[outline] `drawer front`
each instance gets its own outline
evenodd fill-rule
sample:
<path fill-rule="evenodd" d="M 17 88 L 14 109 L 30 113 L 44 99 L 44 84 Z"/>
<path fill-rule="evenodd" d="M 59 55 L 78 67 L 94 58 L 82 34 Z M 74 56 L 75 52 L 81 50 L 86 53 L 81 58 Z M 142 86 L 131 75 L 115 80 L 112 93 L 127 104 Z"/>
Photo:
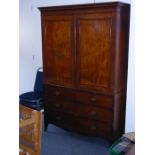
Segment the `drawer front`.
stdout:
<path fill-rule="evenodd" d="M 58 126 L 60 126 L 66 129 L 74 131 L 85 134 L 89 135 L 102 136 L 109 138 L 112 133 L 112 127 L 99 121 L 96 121 L 83 118 L 73 116 L 73 115 L 63 113 L 63 112 L 58 111 L 54 110 L 50 110 L 49 112 L 48 110 L 48 115 L 46 119 L 47 119 L 49 123 L 52 123 Z"/>
<path fill-rule="evenodd" d="M 65 100 L 69 100 L 70 101 L 75 100 L 75 95 L 74 91 L 73 91 L 70 89 L 57 87 L 53 87 L 48 85 L 44 85 L 44 95 L 46 100 L 54 99 L 59 100 L 63 100 L 61 99 Z"/>
<path fill-rule="evenodd" d="M 46 103 L 47 104 L 47 108 L 65 112 L 73 115 L 77 117 L 85 117 L 89 119 L 97 120 L 102 121 L 107 123 L 112 124 L 113 120 L 113 115 L 112 110 L 108 109 L 100 108 L 89 105 L 85 105 L 74 103 L 62 101 L 51 100 Z"/>
<path fill-rule="evenodd" d="M 90 93 L 85 91 L 80 91 L 67 88 L 58 87 L 48 86 L 50 85 L 45 85 L 44 88 L 44 96 L 46 100 L 50 100 L 52 99 L 59 100 L 63 100 L 76 102 L 78 103 L 96 106 L 103 108 L 108 108 L 112 109 L 113 107 L 113 96 L 107 95 L 103 95 L 94 93 Z"/>
<path fill-rule="evenodd" d="M 47 110 L 47 116 L 46 117 L 48 118 L 46 118 L 49 123 L 54 123 L 52 124 L 60 125 L 64 127 L 71 128 L 73 128 L 73 123 L 74 123 L 72 119 L 73 117 L 70 115 L 59 111 L 53 110 Z"/>
<path fill-rule="evenodd" d="M 112 111 L 105 109 L 103 109 L 91 106 L 79 106 L 77 113 L 79 116 L 85 117 L 90 119 L 102 121 L 110 124 L 113 122 L 113 118 Z"/>
<path fill-rule="evenodd" d="M 84 133 L 87 133 L 92 135 L 103 136 L 109 137 L 112 133 L 112 127 L 105 124 L 104 123 L 91 120 L 85 119 L 77 119 L 77 124 L 76 122 L 77 127 L 76 125 L 77 131 Z"/>
<path fill-rule="evenodd" d="M 82 103 L 85 104 L 90 104 L 92 105 L 101 107 L 106 108 L 111 108 L 112 110 L 113 106 L 113 97 L 111 96 L 106 95 L 102 95 L 94 93 L 82 92 L 77 92 L 76 95 L 76 99 L 77 101 Z"/>

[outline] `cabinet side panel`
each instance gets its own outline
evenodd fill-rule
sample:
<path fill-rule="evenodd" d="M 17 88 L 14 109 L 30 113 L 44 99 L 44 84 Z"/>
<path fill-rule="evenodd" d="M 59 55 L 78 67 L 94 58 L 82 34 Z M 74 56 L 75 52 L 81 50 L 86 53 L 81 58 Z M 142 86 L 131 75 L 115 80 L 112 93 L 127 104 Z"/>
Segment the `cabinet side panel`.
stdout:
<path fill-rule="evenodd" d="M 116 37 L 115 42 L 116 40 L 115 55 L 115 86 L 114 88 L 115 92 L 124 91 L 126 91 L 127 78 L 128 60 L 128 55 L 129 37 L 129 20 L 130 12 L 129 8 L 123 9 L 125 8 L 121 8 L 119 13 L 118 11 L 117 15 L 116 13 Z"/>
<path fill-rule="evenodd" d="M 125 110 L 126 100 L 126 96 L 125 92 L 121 92 L 114 95 L 114 113 L 113 117 L 114 115 L 113 124 L 113 138 L 116 139 L 120 137 L 124 132 L 125 124 Z"/>

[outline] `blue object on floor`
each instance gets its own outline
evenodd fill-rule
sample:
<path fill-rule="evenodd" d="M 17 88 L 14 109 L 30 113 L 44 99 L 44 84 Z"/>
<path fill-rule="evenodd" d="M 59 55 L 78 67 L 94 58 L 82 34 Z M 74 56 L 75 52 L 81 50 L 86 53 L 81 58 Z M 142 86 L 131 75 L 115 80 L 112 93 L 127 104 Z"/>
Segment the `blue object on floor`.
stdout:
<path fill-rule="evenodd" d="M 43 73 L 42 68 L 38 68 L 36 75 L 36 77 L 34 86 L 34 90 L 30 92 L 25 92 L 27 93 L 22 94 L 19 96 L 19 100 L 20 104 L 21 104 L 30 108 L 32 108 L 38 110 L 42 109 L 43 105 Z"/>

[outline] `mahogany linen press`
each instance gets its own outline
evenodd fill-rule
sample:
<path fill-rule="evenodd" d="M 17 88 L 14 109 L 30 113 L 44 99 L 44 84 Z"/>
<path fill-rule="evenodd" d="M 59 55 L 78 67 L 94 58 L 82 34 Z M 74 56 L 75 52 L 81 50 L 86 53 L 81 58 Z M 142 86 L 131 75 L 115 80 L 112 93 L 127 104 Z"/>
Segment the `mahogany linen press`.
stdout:
<path fill-rule="evenodd" d="M 113 2 L 109 3 L 103 3 L 79 5 L 44 7 L 39 8 L 41 12 L 42 34 L 43 65 L 44 75 L 44 101 L 45 109 L 44 113 L 45 131 L 47 128 L 49 123 L 51 123 L 68 130 L 73 131 L 87 135 L 92 135 L 106 138 L 111 142 L 112 142 L 124 133 L 126 100 L 127 80 L 128 56 L 129 32 L 129 26 L 130 6 L 131 5 L 119 2 Z"/>

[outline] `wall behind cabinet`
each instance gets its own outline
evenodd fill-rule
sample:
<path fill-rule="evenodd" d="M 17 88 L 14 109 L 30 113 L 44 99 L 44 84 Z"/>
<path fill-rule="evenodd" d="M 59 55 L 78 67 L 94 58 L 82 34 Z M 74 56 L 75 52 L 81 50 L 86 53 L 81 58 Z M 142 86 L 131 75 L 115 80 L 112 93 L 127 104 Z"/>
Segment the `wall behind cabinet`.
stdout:
<path fill-rule="evenodd" d="M 93 0 L 96 2 L 94 3 L 103 2 L 112 2 L 110 1 L 117 2 L 117 1 L 122 2 L 129 3 L 130 4 L 132 0 Z"/>
<path fill-rule="evenodd" d="M 20 33 L 19 40 L 20 40 L 19 45 L 19 80 L 20 89 L 19 87 L 20 94 L 25 92 L 33 90 L 33 87 L 35 79 L 35 73 L 37 68 L 41 66 L 42 66 L 42 53 L 41 32 L 41 28 L 40 13 L 37 7 L 47 6 L 64 5 L 74 4 L 95 3 L 103 2 L 118 1 L 116 0 L 62 0 L 58 0 L 54 1 L 48 0 L 20 0 L 19 3 L 20 10 L 19 11 L 20 14 L 19 19 L 20 28 L 19 33 Z M 121 0 L 121 2 L 131 3 L 132 7 L 131 8 L 130 31 L 129 53 L 128 79 L 127 99 L 126 118 L 126 132 L 135 130 L 135 126 L 134 122 L 135 116 L 135 105 L 134 98 L 135 100 L 134 83 L 134 23 L 134 0 Z"/>

